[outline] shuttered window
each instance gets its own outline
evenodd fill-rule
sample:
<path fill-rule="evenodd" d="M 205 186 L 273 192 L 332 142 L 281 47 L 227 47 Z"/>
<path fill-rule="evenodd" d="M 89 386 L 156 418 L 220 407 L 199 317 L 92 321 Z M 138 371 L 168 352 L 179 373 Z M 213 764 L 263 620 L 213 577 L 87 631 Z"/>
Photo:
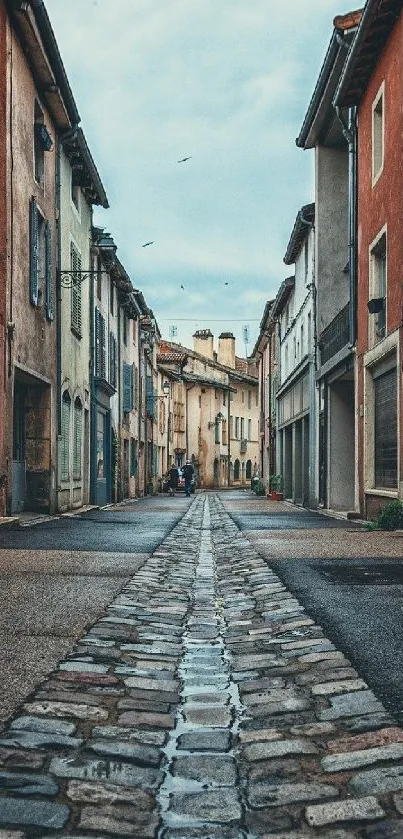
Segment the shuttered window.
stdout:
<path fill-rule="evenodd" d="M 146 410 L 148 415 L 153 419 L 155 419 L 155 404 L 156 400 L 154 398 L 153 381 L 152 376 L 146 375 Z"/>
<path fill-rule="evenodd" d="M 397 454 L 398 450 L 397 441 L 397 376 L 396 367 L 374 379 L 375 411 L 375 487 L 380 488 L 397 488 Z"/>
<path fill-rule="evenodd" d="M 130 445 L 130 475 L 134 477 L 137 473 L 137 441 L 133 438 L 131 438 Z"/>
<path fill-rule="evenodd" d="M 133 377 L 132 366 L 124 362 L 123 365 L 123 413 L 129 413 L 133 408 Z"/>
<path fill-rule="evenodd" d="M 95 311 L 95 375 L 99 378 L 106 378 L 106 329 L 105 320 L 97 308 Z"/>
<path fill-rule="evenodd" d="M 44 227 L 45 249 L 45 302 L 46 318 L 50 321 L 52 321 L 54 316 L 53 309 L 52 271 L 52 258 L 51 235 L 51 229 L 48 221 L 46 222 Z"/>
<path fill-rule="evenodd" d="M 80 399 L 76 399 L 74 405 L 74 423 L 73 446 L 73 479 L 77 480 L 81 479 L 82 469 L 82 404 Z"/>
<path fill-rule="evenodd" d="M 29 273 L 29 285 L 30 301 L 32 305 L 37 306 L 38 304 L 38 212 L 37 203 L 34 197 L 32 197 L 30 203 L 29 229 L 30 233 Z"/>
<path fill-rule="evenodd" d="M 72 242 L 70 248 L 72 286 L 71 287 L 71 328 L 79 338 L 82 334 L 82 311 L 81 288 L 81 256 Z"/>
<path fill-rule="evenodd" d="M 112 332 L 110 332 L 109 339 L 109 380 L 111 385 L 115 388 L 117 387 L 117 341 L 115 337 Z"/>
<path fill-rule="evenodd" d="M 67 481 L 69 477 L 70 438 L 70 424 L 71 402 L 68 392 L 64 392 L 62 400 L 61 425 L 60 465 L 60 475 L 61 481 Z"/>
<path fill-rule="evenodd" d="M 137 368 L 135 364 L 132 365 L 133 371 L 133 406 L 134 408 L 138 408 L 138 372 Z"/>

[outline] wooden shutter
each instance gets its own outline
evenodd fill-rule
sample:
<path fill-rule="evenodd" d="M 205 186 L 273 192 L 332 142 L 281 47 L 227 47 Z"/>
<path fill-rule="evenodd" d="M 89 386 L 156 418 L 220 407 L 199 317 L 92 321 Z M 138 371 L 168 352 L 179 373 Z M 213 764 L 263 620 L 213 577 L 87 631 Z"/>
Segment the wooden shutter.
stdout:
<path fill-rule="evenodd" d="M 97 308 L 95 310 L 95 376 L 98 377 L 100 376 L 100 314 Z"/>
<path fill-rule="evenodd" d="M 153 381 L 152 376 L 146 375 L 146 410 L 148 415 L 153 419 L 155 418 L 155 402 L 153 388 Z"/>
<path fill-rule="evenodd" d="M 46 316 L 48 320 L 53 321 L 53 304 L 52 281 L 52 261 L 51 238 L 51 229 L 48 220 L 45 224 L 44 232 L 45 244 L 45 298 Z"/>
<path fill-rule="evenodd" d="M 128 413 L 132 410 L 133 406 L 133 399 L 132 376 L 132 366 L 124 362 L 123 365 L 123 409 L 124 413 Z"/>
<path fill-rule="evenodd" d="M 73 447 L 73 479 L 78 480 L 81 478 L 82 461 L 81 451 L 82 453 L 82 407 L 80 402 L 77 399 L 74 406 L 74 424 Z"/>
<path fill-rule="evenodd" d="M 67 481 L 69 477 L 70 429 L 70 409 L 71 403 L 68 394 L 63 396 L 62 405 L 62 417 L 60 458 L 60 476 L 62 481 Z"/>
<path fill-rule="evenodd" d="M 70 249 L 72 286 L 71 289 L 71 327 L 80 337 L 82 333 L 82 319 L 81 296 L 81 278 L 80 274 L 81 270 L 81 257 L 73 243 L 71 243 Z"/>
<path fill-rule="evenodd" d="M 32 305 L 37 306 L 38 302 L 38 213 L 37 202 L 33 196 L 30 201 L 30 230 L 29 273 L 29 281 L 30 301 Z"/>
<path fill-rule="evenodd" d="M 104 317 L 100 314 L 100 338 L 101 360 L 101 377 L 105 379 L 106 377 L 106 323 Z"/>

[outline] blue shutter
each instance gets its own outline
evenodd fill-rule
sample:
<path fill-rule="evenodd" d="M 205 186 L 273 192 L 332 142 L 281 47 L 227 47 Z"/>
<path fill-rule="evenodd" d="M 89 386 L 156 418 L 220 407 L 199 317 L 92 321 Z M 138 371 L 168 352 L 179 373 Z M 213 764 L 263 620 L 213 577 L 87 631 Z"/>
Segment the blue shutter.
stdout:
<path fill-rule="evenodd" d="M 101 351 L 101 375 L 105 380 L 106 376 L 106 325 L 105 318 L 100 314 L 100 329 Z"/>
<path fill-rule="evenodd" d="M 33 196 L 30 201 L 30 236 L 29 269 L 29 281 L 30 301 L 32 305 L 37 306 L 38 302 L 38 215 L 37 202 Z"/>
<path fill-rule="evenodd" d="M 153 419 L 155 418 L 154 414 L 155 408 L 155 401 L 154 396 L 153 381 L 152 376 L 146 375 L 146 410 L 148 415 Z"/>
<path fill-rule="evenodd" d="M 100 376 L 100 314 L 98 310 L 99 309 L 95 309 L 95 376 L 98 377 Z"/>
<path fill-rule="evenodd" d="M 123 412 L 128 413 L 132 410 L 133 406 L 133 400 L 132 377 L 132 366 L 124 362 L 123 365 Z"/>
<path fill-rule="evenodd" d="M 52 282 L 52 262 L 51 239 L 51 230 L 48 220 L 45 224 L 44 236 L 45 238 L 45 288 L 46 298 L 45 302 L 46 308 L 46 316 L 48 320 L 53 321 L 53 305 Z"/>

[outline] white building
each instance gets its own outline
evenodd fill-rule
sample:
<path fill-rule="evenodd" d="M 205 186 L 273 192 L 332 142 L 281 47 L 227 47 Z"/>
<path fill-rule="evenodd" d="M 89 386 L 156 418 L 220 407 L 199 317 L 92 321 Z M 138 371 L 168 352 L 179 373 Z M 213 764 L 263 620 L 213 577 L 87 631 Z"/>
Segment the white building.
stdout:
<path fill-rule="evenodd" d="M 314 230 L 315 204 L 310 204 L 301 208 L 296 218 L 284 259 L 285 265 L 294 266 L 295 273 L 282 283 L 270 313 L 278 323 L 279 386 L 277 393 L 277 472 L 282 475 L 284 497 L 298 504 L 316 506 L 316 421 L 315 344 Z"/>

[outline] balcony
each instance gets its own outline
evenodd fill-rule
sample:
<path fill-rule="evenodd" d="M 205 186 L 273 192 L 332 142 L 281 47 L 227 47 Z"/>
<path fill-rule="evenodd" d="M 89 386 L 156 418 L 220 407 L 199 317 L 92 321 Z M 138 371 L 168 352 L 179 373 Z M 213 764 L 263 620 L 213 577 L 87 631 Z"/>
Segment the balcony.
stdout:
<path fill-rule="evenodd" d="M 318 344 L 320 351 L 320 361 L 322 366 L 331 359 L 341 350 L 349 344 L 349 302 L 335 317 L 322 333 Z"/>

